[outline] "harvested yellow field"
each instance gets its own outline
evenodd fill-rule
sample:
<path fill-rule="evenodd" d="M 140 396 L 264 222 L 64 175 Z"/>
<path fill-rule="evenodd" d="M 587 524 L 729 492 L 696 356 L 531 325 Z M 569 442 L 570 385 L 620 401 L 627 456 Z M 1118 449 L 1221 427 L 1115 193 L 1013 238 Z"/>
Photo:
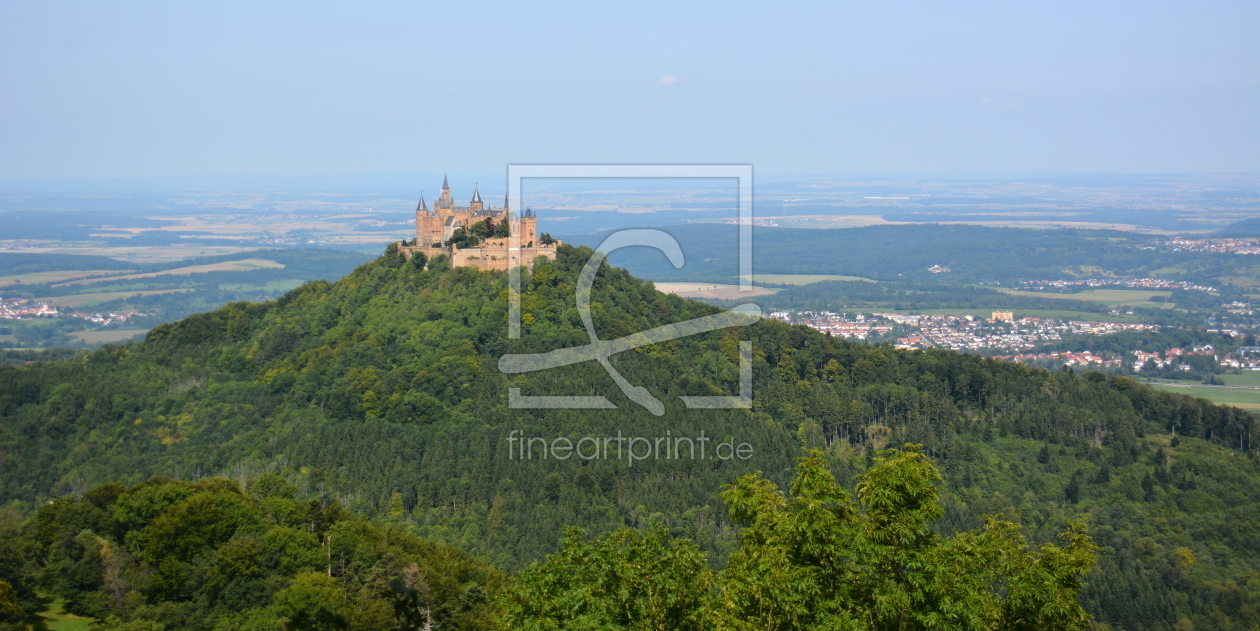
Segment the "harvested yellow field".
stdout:
<path fill-rule="evenodd" d="M 247 271 L 266 268 L 273 269 L 281 269 L 284 265 L 274 261 L 263 259 L 244 259 L 233 261 L 226 261 L 218 263 L 203 265 L 190 266 L 149 273 L 81 279 L 67 282 L 59 283 L 53 286 L 62 286 L 86 284 L 108 281 L 138 279 L 169 275 L 188 275 L 202 273 L 228 271 Z"/>
<path fill-rule="evenodd" d="M 654 284 L 657 290 L 688 298 L 701 298 L 725 300 L 735 300 L 771 294 L 775 293 L 777 290 L 754 286 L 750 292 L 740 292 L 739 285 L 690 282 L 658 282 Z"/>
<path fill-rule="evenodd" d="M 803 285 L 826 281 L 856 281 L 877 282 L 870 279 L 852 276 L 834 275 L 781 274 L 757 274 L 753 276 L 754 282 L 759 281 L 769 283 L 795 285 Z"/>
<path fill-rule="evenodd" d="M 657 282 L 653 283 L 657 290 L 666 293 L 672 293 L 689 292 L 705 290 L 714 290 L 733 287 L 738 287 L 734 285 L 707 283 L 688 282 Z"/>

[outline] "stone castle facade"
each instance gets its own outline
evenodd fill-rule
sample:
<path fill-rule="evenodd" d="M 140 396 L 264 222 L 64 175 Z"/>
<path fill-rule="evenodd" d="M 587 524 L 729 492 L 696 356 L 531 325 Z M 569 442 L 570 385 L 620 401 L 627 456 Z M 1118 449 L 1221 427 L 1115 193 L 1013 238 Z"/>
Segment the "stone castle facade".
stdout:
<path fill-rule="evenodd" d="M 529 209 L 519 216 L 511 212 L 507 195 L 502 208 L 486 207 L 477 188 L 468 206 L 455 206 L 452 198 L 448 180 L 444 178 L 440 196 L 430 211 L 422 195 L 416 209 L 416 239 L 409 244 L 404 242 L 399 249 L 409 258 L 418 251 L 430 259 L 439 254 L 447 254 L 453 267 L 467 266 L 485 270 L 507 270 L 513 266 L 530 265 L 538 257 L 555 259 L 559 241 L 544 245 L 539 240 L 537 229 L 537 216 Z M 495 226 L 507 223 L 511 235 L 519 238 L 519 249 L 513 250 L 509 247 L 510 237 L 494 236 L 483 239 L 477 246 L 461 248 L 450 242 L 460 228 L 467 231 L 475 224 L 487 220 Z"/>

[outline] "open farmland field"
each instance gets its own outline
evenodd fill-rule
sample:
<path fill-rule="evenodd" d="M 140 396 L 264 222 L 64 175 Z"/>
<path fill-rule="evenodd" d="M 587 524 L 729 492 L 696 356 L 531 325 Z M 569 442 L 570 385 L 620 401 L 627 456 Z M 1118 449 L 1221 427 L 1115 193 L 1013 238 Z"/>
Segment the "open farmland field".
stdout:
<path fill-rule="evenodd" d="M 1217 379 L 1222 381 L 1229 386 L 1240 386 L 1260 388 L 1260 370 L 1248 370 L 1240 372 L 1242 374 L 1229 374 L 1217 375 Z"/>
<path fill-rule="evenodd" d="M 698 282 L 660 282 L 654 284 L 657 290 L 687 298 L 698 298 L 724 300 L 735 300 L 777 293 L 775 289 L 754 286 L 750 292 L 740 292 L 738 285 L 708 283 Z"/>
<path fill-rule="evenodd" d="M 1112 289 L 1101 289 L 1089 290 L 1075 293 L 1034 292 L 999 288 L 998 290 L 1009 295 L 1033 297 L 1051 299 L 1080 300 L 1094 301 L 1113 306 L 1146 306 L 1159 305 L 1169 308 L 1173 307 L 1172 303 L 1151 303 L 1150 299 L 1157 296 L 1166 298 L 1171 296 L 1171 291 Z"/>
<path fill-rule="evenodd" d="M 1199 384 L 1185 385 L 1166 383 L 1150 383 L 1151 387 L 1168 391 L 1207 399 L 1215 403 L 1234 406 L 1246 410 L 1255 412 L 1260 411 L 1260 388 L 1246 387 L 1208 386 Z"/>
<path fill-rule="evenodd" d="M 86 342 L 90 344 L 119 342 L 129 340 L 148 332 L 148 329 L 118 329 L 114 330 L 109 330 L 87 331 L 70 333 L 69 336 L 73 339 Z"/>
<path fill-rule="evenodd" d="M 74 280 L 52 285 L 56 287 L 114 281 L 148 278 L 170 275 L 189 275 L 201 273 L 228 271 L 249 271 L 257 269 L 283 269 L 284 265 L 275 261 L 264 259 L 245 259 L 226 261 L 204 265 L 189 266 L 147 273 Z"/>
<path fill-rule="evenodd" d="M 60 270 L 56 271 L 37 272 L 12 276 L 0 277 L 0 287 L 16 284 L 29 284 L 51 283 L 94 276 L 123 273 L 117 270 Z"/>
<path fill-rule="evenodd" d="M 155 290 L 112 292 L 90 293 L 41 298 L 40 301 L 55 307 L 79 307 L 131 297 L 187 292 L 193 289 L 167 289 L 165 290 Z"/>
<path fill-rule="evenodd" d="M 260 283 L 242 283 L 222 284 L 218 286 L 220 290 L 227 291 L 259 291 L 278 296 L 302 285 L 305 281 L 298 279 L 286 279 Z"/>
<path fill-rule="evenodd" d="M 221 256 L 257 250 L 259 247 L 247 247 L 208 245 L 200 243 L 190 244 L 148 246 L 141 245 L 133 246 L 123 244 L 63 243 L 50 241 L 45 243 L 24 243 L 20 249 L 22 253 L 104 256 L 132 263 L 163 263 L 177 261 L 191 257 Z M 4 245 L 6 241 L 0 239 L 0 245 Z"/>

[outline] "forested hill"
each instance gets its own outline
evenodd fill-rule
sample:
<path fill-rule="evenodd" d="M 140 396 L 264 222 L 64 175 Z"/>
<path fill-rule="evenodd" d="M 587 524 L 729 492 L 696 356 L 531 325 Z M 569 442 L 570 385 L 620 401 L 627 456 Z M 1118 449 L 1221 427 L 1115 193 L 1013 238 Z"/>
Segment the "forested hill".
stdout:
<path fill-rule="evenodd" d="M 1249 437 L 1260 434 L 1251 414 L 1096 373 L 1051 372 L 949 352 L 903 352 L 849 342 L 769 320 L 616 354 L 610 362 L 632 384 L 645 387 L 667 406 L 659 418 L 624 396 L 594 361 L 520 376 L 500 373 L 497 360 L 506 352 L 542 352 L 589 342 L 574 305 L 575 278 L 591 251 L 564 247 L 556 261 L 535 266 L 523 299 L 523 339 L 507 340 L 507 274 L 448 268 L 440 258 L 423 269 L 391 252 L 335 283 L 312 282 L 268 304 L 239 303 L 155 328 L 144 342 L 112 346 L 70 360 L 0 368 L 0 501 L 25 514 L 51 498 L 111 482 L 133 485 L 155 475 L 187 480 L 221 474 L 248 486 L 264 472 L 276 473 L 297 487 L 297 500 L 337 500 L 352 510 L 405 522 L 411 533 L 460 547 L 510 572 L 556 549 L 563 526 L 578 525 L 597 532 L 655 524 L 692 539 L 721 567 L 734 546 L 735 532 L 717 496 L 723 485 L 758 470 L 783 487 L 803 446 L 822 447 L 840 484 L 850 487 L 885 445 L 920 443 L 944 474 L 944 515 L 935 525 L 943 533 L 978 527 L 981 514 L 1005 513 L 1040 543 L 1083 516 L 1101 548 L 1100 562 L 1081 596 L 1088 612 L 1118 628 L 1170 628 L 1181 620 L 1240 630 L 1260 621 L 1255 575 L 1260 568 L 1260 470 Z M 510 459 L 508 438 L 513 429 L 534 437 L 699 436 L 751 445 L 750 459 Z M 662 294 L 618 268 L 604 268 L 596 282 L 591 308 L 601 340 L 717 312 L 715 307 Z M 738 393 L 738 342 L 753 341 L 754 408 L 750 411 L 686 409 L 677 396 Z M 605 410 L 509 410 L 508 388 L 530 395 L 606 395 L 618 408 Z"/>

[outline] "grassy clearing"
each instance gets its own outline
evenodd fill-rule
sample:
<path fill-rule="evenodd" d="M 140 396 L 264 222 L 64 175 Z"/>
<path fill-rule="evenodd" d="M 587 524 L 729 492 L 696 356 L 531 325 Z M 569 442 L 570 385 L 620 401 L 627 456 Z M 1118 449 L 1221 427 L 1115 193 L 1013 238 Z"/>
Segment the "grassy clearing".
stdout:
<path fill-rule="evenodd" d="M 80 616 L 64 612 L 64 599 L 58 599 L 53 601 L 47 610 L 38 614 L 41 618 L 49 631 L 88 631 L 94 619 Z"/>
<path fill-rule="evenodd" d="M 40 298 L 39 301 L 58 307 L 75 307 L 84 306 L 126 298 L 138 295 L 147 295 L 177 293 L 192 291 L 192 289 L 168 289 L 163 290 L 132 291 L 76 294 L 72 295 Z"/>
<path fill-rule="evenodd" d="M 109 343 L 125 341 L 147 333 L 149 329 L 121 329 L 119 330 L 106 330 L 75 332 L 68 334 L 71 338 L 91 344 L 102 343 Z"/>
<path fill-rule="evenodd" d="M 102 278 L 89 278 L 60 283 L 55 285 L 56 287 L 104 282 L 108 281 L 127 280 L 173 275 L 190 275 L 200 273 L 228 271 L 248 271 L 258 269 L 277 269 L 284 268 L 284 265 L 274 261 L 263 259 L 244 259 L 204 265 L 189 266 L 142 274 L 132 274 Z"/>
<path fill-rule="evenodd" d="M 1150 383 L 1151 387 L 1168 391 L 1207 399 L 1218 404 L 1231 405 L 1249 411 L 1260 411 L 1260 389 L 1244 388 L 1238 388 L 1198 385 L 1177 385 L 1165 383 Z"/>
<path fill-rule="evenodd" d="M 1239 375 L 1230 374 L 1218 375 L 1217 378 L 1223 381 L 1226 385 L 1233 386 L 1255 387 L 1260 388 L 1260 371 L 1244 371 Z"/>

